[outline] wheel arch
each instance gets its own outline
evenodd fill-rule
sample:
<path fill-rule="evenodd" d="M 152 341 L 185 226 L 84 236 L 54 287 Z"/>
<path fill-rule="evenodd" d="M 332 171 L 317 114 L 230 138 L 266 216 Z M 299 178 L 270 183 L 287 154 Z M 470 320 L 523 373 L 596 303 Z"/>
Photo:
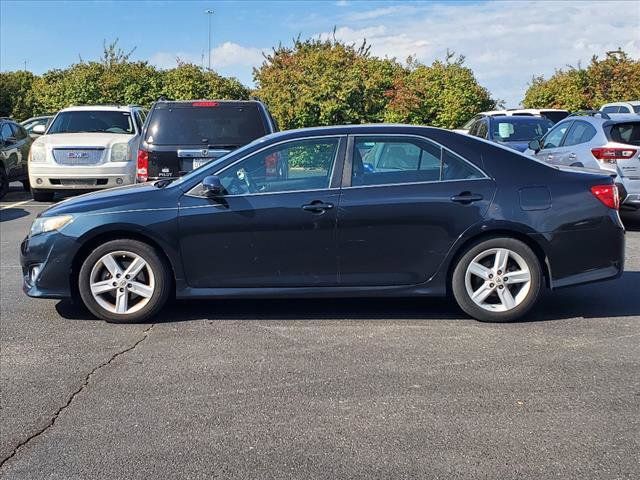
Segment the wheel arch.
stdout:
<path fill-rule="evenodd" d="M 73 296 L 79 295 L 78 284 L 78 278 L 82 262 L 89 256 L 92 251 L 100 245 L 113 240 L 135 240 L 149 245 L 155 249 L 170 270 L 172 282 L 171 291 L 175 293 L 176 283 L 176 267 L 168 254 L 161 244 L 151 236 L 139 231 L 134 231 L 123 229 L 115 229 L 94 234 L 84 242 L 73 258 L 70 274 L 70 285 Z"/>
<path fill-rule="evenodd" d="M 512 238 L 521 241 L 532 249 L 540 264 L 544 279 L 545 284 L 549 289 L 551 286 L 551 271 L 547 255 L 542 245 L 530 236 L 523 232 L 516 229 L 504 228 L 498 228 L 491 230 L 477 233 L 468 237 L 459 245 L 455 249 L 448 264 L 446 281 L 447 291 L 450 292 L 453 273 L 458 261 L 474 244 L 493 238 Z"/>

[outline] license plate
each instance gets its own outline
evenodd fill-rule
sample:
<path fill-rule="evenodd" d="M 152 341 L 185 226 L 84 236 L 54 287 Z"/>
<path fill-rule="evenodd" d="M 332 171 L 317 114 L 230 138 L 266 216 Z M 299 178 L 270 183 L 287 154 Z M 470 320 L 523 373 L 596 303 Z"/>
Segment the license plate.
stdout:
<path fill-rule="evenodd" d="M 209 158 L 194 158 L 193 161 L 193 169 L 199 168 L 207 163 L 212 159 Z"/>

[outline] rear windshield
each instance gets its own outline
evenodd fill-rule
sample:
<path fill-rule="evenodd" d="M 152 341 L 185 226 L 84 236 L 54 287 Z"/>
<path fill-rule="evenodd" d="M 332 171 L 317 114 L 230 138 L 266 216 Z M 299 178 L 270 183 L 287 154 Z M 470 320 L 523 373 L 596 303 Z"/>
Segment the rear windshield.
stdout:
<path fill-rule="evenodd" d="M 150 144 L 161 145 L 201 145 L 236 148 L 246 144 L 268 133 L 257 105 L 253 104 L 244 104 L 238 105 L 213 102 L 193 102 L 195 103 L 159 105 L 152 111 L 146 135 L 145 141 Z"/>
<path fill-rule="evenodd" d="M 104 133 L 135 134 L 135 128 L 131 116 L 129 112 L 113 111 L 74 111 L 62 112 L 56 116 L 47 133 L 51 134 L 60 133 L 77 133 L 81 132 Z"/>
<path fill-rule="evenodd" d="M 637 146 L 640 146 L 640 122 L 629 122 L 627 123 L 621 123 L 613 125 L 610 132 L 611 140 L 620 143 Z"/>

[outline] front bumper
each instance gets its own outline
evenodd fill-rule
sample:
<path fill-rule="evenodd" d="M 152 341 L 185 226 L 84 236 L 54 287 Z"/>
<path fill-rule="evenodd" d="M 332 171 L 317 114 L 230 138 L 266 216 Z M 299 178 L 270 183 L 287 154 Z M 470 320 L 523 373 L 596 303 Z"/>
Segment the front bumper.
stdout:
<path fill-rule="evenodd" d="M 115 162 L 92 166 L 85 166 L 79 167 L 73 166 L 31 163 L 29 165 L 29 178 L 31 186 L 39 190 L 77 190 L 102 189 L 133 184 L 136 180 L 134 162 Z"/>
<path fill-rule="evenodd" d="M 79 248 L 75 239 L 56 231 L 41 234 L 31 237 L 26 237 L 20 245 L 20 258 L 23 275 L 23 290 L 29 297 L 59 299 L 72 297 L 71 278 L 73 260 Z"/>

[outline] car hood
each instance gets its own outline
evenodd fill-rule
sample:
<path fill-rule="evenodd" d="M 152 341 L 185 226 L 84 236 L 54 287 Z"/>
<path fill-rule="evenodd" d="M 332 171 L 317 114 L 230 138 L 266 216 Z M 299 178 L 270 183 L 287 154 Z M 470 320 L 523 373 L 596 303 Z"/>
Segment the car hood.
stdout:
<path fill-rule="evenodd" d="M 496 142 L 507 147 L 511 148 L 520 152 L 525 152 L 528 148 L 528 142 L 519 142 L 516 141 L 512 142 Z"/>
<path fill-rule="evenodd" d="M 177 207 L 177 196 L 182 192 L 177 188 L 157 188 L 153 182 L 148 182 L 103 190 L 69 198 L 58 203 L 41 213 L 41 216 L 51 216 L 65 214 L 73 214 L 114 212 L 128 210 L 152 210 L 158 208 Z"/>
<path fill-rule="evenodd" d="M 108 147 L 116 143 L 120 143 L 127 142 L 132 139 L 135 135 L 110 133 L 61 133 L 57 134 L 48 134 L 40 136 L 34 143 L 55 147 Z"/>

